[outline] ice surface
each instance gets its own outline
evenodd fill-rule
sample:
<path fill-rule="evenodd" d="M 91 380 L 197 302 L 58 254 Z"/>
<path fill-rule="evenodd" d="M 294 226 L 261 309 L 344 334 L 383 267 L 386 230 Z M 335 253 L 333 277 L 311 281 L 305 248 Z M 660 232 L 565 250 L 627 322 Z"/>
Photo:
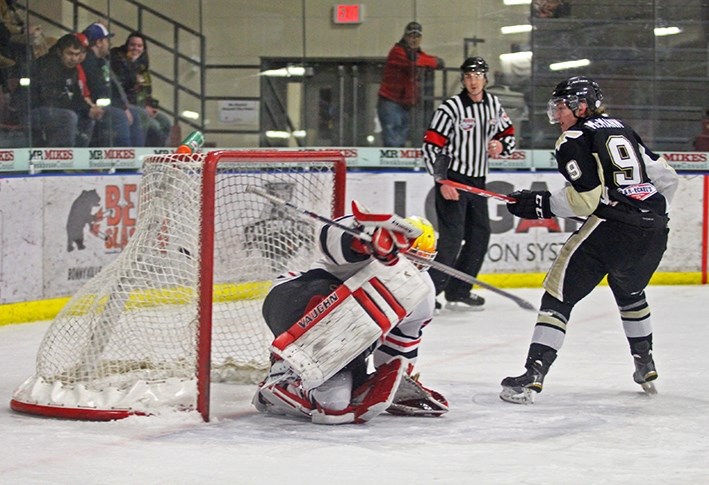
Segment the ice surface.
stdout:
<path fill-rule="evenodd" d="M 365 425 L 319 426 L 291 419 L 258 415 L 249 403 L 254 386 L 213 385 L 212 421 L 204 424 L 194 412 L 155 417 L 137 417 L 106 423 L 64 421 L 17 414 L 8 409 L 13 389 L 33 373 L 35 354 L 48 323 L 0 326 L 0 399 L 0 484 L 210 484 L 429 484 L 709 484 L 709 392 L 705 375 L 709 369 L 709 319 L 706 314 L 709 286 L 649 287 L 648 294 L 653 312 L 658 396 L 649 397 L 632 380 L 633 366 L 616 309 L 607 287 L 600 287 L 578 306 L 572 316 L 565 344 L 533 406 L 521 406 L 502 402 L 498 397 L 500 379 L 521 373 L 535 315 L 486 290 L 478 292 L 489 300 L 485 311 L 468 314 L 444 312 L 426 328 L 417 368 L 424 384 L 439 391 L 449 399 L 452 410 L 442 418 L 408 418 L 383 415 Z M 542 290 L 513 290 L 536 305 Z"/>

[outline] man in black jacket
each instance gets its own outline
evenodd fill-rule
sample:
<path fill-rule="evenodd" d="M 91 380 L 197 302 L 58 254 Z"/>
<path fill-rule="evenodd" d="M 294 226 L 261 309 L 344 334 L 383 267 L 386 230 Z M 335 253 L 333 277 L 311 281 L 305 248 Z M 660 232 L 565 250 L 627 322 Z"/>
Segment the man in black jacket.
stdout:
<path fill-rule="evenodd" d="M 33 141 L 34 146 L 68 147 L 86 146 L 95 121 L 103 117 L 103 110 L 96 106 L 91 106 L 82 95 L 77 66 L 85 49 L 79 40 L 72 34 L 67 34 L 59 39 L 50 52 L 38 59 L 34 67 L 31 86 L 32 112 L 32 123 L 33 131 L 36 135 Z"/>

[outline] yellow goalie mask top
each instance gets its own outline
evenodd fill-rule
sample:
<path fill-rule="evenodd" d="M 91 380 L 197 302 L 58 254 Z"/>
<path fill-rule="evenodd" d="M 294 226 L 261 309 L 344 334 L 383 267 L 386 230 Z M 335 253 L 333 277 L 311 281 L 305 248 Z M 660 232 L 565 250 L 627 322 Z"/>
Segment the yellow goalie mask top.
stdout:
<path fill-rule="evenodd" d="M 425 218 L 417 216 L 411 216 L 404 219 L 409 223 L 423 232 L 413 243 L 407 253 L 423 258 L 429 261 L 433 261 L 437 253 L 436 249 L 437 245 L 436 234 L 432 224 Z M 426 270 L 431 266 L 421 263 L 413 263 L 422 271 Z"/>

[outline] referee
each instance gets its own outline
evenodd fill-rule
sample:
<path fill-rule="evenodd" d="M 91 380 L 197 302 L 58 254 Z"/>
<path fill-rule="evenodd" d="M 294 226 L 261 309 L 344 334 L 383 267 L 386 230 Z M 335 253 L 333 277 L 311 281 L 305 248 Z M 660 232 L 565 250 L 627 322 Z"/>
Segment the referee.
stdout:
<path fill-rule="evenodd" d="M 508 156 L 515 148 L 514 127 L 497 97 L 485 91 L 489 66 L 482 57 L 472 57 L 465 60 L 460 67 L 463 90 L 445 101 L 438 107 L 424 136 L 423 153 L 428 172 L 434 175 L 434 161 L 437 167 L 448 167 L 447 178 L 460 183 L 483 189 L 488 171 L 488 156 Z M 469 192 L 460 192 L 451 186 L 439 185 L 436 191 L 435 203 L 439 234 L 437 261 L 477 278 L 487 250 L 491 232 L 487 199 Z M 483 309 L 484 299 L 470 291 L 470 285 L 431 268 L 429 272 L 434 282 L 437 295 L 444 291 L 447 309 L 468 311 Z"/>

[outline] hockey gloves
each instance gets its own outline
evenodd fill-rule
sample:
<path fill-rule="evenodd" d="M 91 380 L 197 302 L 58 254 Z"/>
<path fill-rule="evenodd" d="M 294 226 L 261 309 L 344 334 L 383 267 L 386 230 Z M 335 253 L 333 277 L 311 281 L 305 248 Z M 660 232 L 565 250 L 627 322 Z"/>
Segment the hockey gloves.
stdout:
<path fill-rule="evenodd" d="M 523 190 L 510 193 L 509 197 L 516 199 L 516 203 L 507 203 L 507 208 L 510 213 L 518 217 L 525 219 L 543 219 L 550 218 L 554 216 L 550 208 L 550 201 L 551 193 L 548 191 L 535 191 Z"/>
<path fill-rule="evenodd" d="M 422 231 L 414 226 L 403 218 L 395 214 L 373 214 L 356 201 L 352 201 L 353 214 L 355 218 L 364 229 L 365 233 L 371 237 L 371 241 L 366 241 L 353 242 L 352 249 L 358 252 L 372 255 L 385 264 L 394 264 L 398 259 L 398 253 L 407 251 Z"/>
<path fill-rule="evenodd" d="M 392 264 L 396 259 L 399 251 L 407 251 L 413 242 L 406 238 L 402 233 L 383 228 L 377 228 L 372 235 L 371 245 L 374 257 L 387 264 Z"/>
<path fill-rule="evenodd" d="M 371 242 L 366 242 L 356 238 L 352 241 L 352 248 L 355 252 L 373 256 L 385 264 L 389 265 L 394 263 L 397 259 L 399 251 L 405 252 L 410 248 L 412 241 L 407 238 L 401 233 L 383 228 L 375 228 L 371 235 Z"/>

